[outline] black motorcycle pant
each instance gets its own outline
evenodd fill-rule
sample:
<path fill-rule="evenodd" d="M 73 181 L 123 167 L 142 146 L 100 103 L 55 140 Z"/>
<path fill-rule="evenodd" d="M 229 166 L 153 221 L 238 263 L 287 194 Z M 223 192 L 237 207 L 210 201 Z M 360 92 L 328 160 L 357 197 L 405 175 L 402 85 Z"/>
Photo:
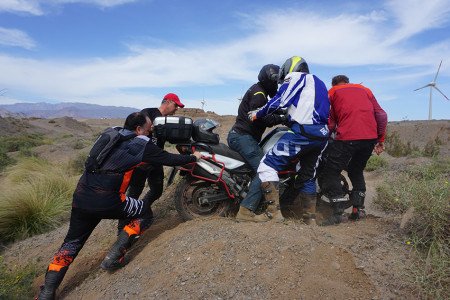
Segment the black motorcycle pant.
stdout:
<path fill-rule="evenodd" d="M 366 192 L 366 186 L 363 172 L 375 146 L 377 140 L 366 140 L 344 141 L 336 140 L 328 145 L 323 155 L 320 169 L 319 180 L 319 184 L 323 192 L 327 197 L 331 198 L 343 196 L 342 186 L 341 184 L 340 175 L 343 170 L 347 170 L 349 178 L 351 182 L 353 191 L 357 191 Z"/>

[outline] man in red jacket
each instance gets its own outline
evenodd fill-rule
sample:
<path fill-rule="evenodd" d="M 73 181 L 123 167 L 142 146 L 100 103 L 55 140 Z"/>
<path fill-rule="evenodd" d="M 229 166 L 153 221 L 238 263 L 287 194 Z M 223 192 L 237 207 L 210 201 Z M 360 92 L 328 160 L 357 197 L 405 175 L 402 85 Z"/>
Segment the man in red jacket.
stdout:
<path fill-rule="evenodd" d="M 323 161 L 319 183 L 324 194 L 330 201 L 333 212 L 332 216 L 322 222 L 323 226 L 342 223 L 343 210 L 353 204 L 353 209 L 349 219 L 357 220 L 365 216 L 364 203 L 366 187 L 363 172 L 373 151 L 378 155 L 383 152 L 387 121 L 387 114 L 379 105 L 371 90 L 360 84 L 349 83 L 349 78 L 344 75 L 337 75 L 332 80 L 332 87 L 328 93 L 331 107 L 328 125 L 331 132 L 335 132 L 335 137 L 333 142 L 329 144 L 323 155 Z M 352 184 L 352 190 L 350 194 L 350 201 L 344 197 L 340 180 L 340 174 L 343 170 L 347 170 L 349 178 Z"/>

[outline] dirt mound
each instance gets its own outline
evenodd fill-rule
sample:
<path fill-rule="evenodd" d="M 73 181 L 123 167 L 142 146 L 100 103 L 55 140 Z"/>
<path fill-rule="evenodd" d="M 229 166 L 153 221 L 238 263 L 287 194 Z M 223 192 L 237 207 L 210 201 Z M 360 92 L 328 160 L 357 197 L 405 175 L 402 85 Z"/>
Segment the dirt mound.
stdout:
<path fill-rule="evenodd" d="M 85 134 L 92 133 L 92 130 L 90 126 L 84 122 L 75 119 L 70 117 L 61 117 L 63 118 L 45 119 L 33 119 L 29 121 L 33 124 L 38 127 L 44 128 L 51 132 L 62 133 L 69 133 L 77 135 L 81 135 Z"/>
<path fill-rule="evenodd" d="M 415 298 L 410 294 L 412 289 L 402 276 L 408 272 L 405 262 L 409 257 L 408 246 L 404 245 L 394 226 L 389 222 L 371 218 L 364 221 L 323 228 L 307 226 L 296 220 L 290 220 L 283 224 L 267 223 L 263 224 L 237 223 L 233 219 L 217 218 L 181 223 L 172 206 L 174 187 L 170 186 L 163 197 L 155 203 L 156 221 L 133 247 L 128 254 L 129 263 L 122 269 L 114 273 L 103 272 L 98 266 L 115 239 L 115 221 L 104 220 L 100 223 L 69 270 L 59 290 L 60 296 L 66 299 L 178 299 L 233 299 L 342 299 Z M 54 231 L 13 244 L 4 254 L 4 260 L 10 267 L 35 262 L 44 271 L 53 254 L 61 244 L 67 229 L 67 224 Z M 43 274 L 35 280 L 35 291 L 43 281 Z"/>
<path fill-rule="evenodd" d="M 259 224 L 242 224 L 226 219 L 214 219 L 205 221 L 193 221 L 182 224 L 173 229 L 162 234 L 140 251 L 124 269 L 113 274 L 99 271 L 93 280 L 84 281 L 76 293 L 66 295 L 68 299 L 83 297 L 90 298 L 144 298 L 173 299 L 181 297 L 185 299 L 214 298 L 295 298 L 301 295 L 305 298 L 333 298 L 337 296 L 341 299 L 358 298 L 372 298 L 377 295 L 376 289 L 362 269 L 358 269 L 351 254 L 346 250 L 318 238 L 324 232 L 313 230 L 306 226 L 293 222 L 287 225 Z M 123 278 L 134 278 L 130 282 Z"/>
<path fill-rule="evenodd" d="M 3 136 L 14 135 L 22 133 L 33 130 L 33 126 L 29 124 L 26 119 L 15 118 L 11 117 L 0 117 L 0 136 Z"/>

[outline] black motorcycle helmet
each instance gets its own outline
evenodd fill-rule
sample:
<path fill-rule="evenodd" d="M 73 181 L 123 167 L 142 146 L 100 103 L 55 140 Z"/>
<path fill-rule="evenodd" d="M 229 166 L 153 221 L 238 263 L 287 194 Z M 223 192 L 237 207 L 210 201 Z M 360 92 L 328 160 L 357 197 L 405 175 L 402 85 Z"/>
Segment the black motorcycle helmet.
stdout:
<path fill-rule="evenodd" d="M 301 57 L 297 56 L 293 56 L 285 61 L 285 62 L 281 68 L 279 74 L 278 83 L 282 84 L 287 74 L 294 72 L 298 72 L 309 73 L 309 68 L 305 60 Z"/>
<path fill-rule="evenodd" d="M 219 134 L 214 133 L 213 130 L 220 125 L 219 123 L 211 119 L 199 119 L 193 122 L 193 130 L 192 137 L 194 141 L 214 144 L 218 144 L 220 141 Z"/>
<path fill-rule="evenodd" d="M 277 83 L 279 70 L 280 70 L 280 67 L 276 65 L 272 64 L 268 64 L 264 66 L 263 66 L 259 73 L 258 77 L 258 81 L 260 82 L 264 89 L 271 98 L 276 94 L 278 87 Z"/>

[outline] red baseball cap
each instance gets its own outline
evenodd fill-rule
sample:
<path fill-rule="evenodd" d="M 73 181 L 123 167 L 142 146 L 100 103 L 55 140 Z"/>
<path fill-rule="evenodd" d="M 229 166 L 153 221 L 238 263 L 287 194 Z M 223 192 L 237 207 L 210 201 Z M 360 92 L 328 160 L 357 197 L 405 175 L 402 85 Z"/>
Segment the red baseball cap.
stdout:
<path fill-rule="evenodd" d="M 181 108 L 183 108 L 185 105 L 181 103 L 180 99 L 179 98 L 176 94 L 172 93 L 169 93 L 164 96 L 163 100 L 168 100 L 172 101 Z"/>

